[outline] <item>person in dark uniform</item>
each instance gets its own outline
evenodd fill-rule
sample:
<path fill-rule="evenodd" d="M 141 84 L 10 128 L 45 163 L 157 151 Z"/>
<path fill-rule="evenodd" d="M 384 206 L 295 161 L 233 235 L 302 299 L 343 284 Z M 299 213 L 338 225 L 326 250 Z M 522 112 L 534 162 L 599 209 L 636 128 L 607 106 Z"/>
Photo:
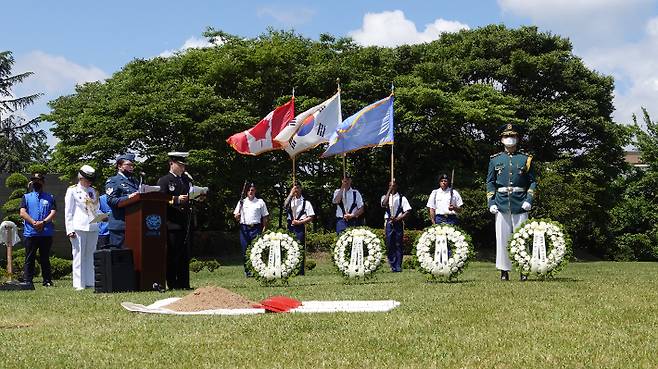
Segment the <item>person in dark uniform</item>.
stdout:
<path fill-rule="evenodd" d="M 139 182 L 135 177 L 133 173 L 135 156 L 134 154 L 125 154 L 117 157 L 116 166 L 118 170 L 117 175 L 109 178 L 106 183 L 105 187 L 108 197 L 107 201 L 111 211 L 108 226 L 110 247 L 117 248 L 123 248 L 125 237 L 125 209 L 120 206 L 139 192 Z"/>
<path fill-rule="evenodd" d="M 169 173 L 159 179 L 157 183 L 161 192 L 170 196 L 167 211 L 167 228 L 168 232 L 167 243 L 167 261 L 166 276 L 168 289 L 190 289 L 189 274 L 190 251 L 189 245 L 191 214 L 190 191 L 192 186 L 190 177 L 186 172 L 186 159 L 190 153 L 184 152 L 169 152 Z"/>
<path fill-rule="evenodd" d="M 312 221 L 315 215 L 314 210 L 310 202 L 304 199 L 302 195 L 302 188 L 301 184 L 297 182 L 293 186 L 289 194 L 284 203 L 287 214 L 287 227 L 288 231 L 293 232 L 300 243 L 302 247 L 302 258 L 299 271 L 299 275 L 305 275 L 305 242 L 306 224 Z"/>
<path fill-rule="evenodd" d="M 385 210 L 384 218 L 385 220 L 385 241 L 388 251 L 387 255 L 389 264 L 392 272 L 402 272 L 403 247 L 404 221 L 412 209 L 406 197 L 398 193 L 396 183 L 394 180 L 389 183 L 388 191 L 381 199 L 381 205 Z"/>
<path fill-rule="evenodd" d="M 24 243 L 26 251 L 26 257 L 24 267 L 23 279 L 26 284 L 32 285 L 35 272 L 34 264 L 36 259 L 36 253 L 39 252 L 39 262 L 41 266 L 43 279 L 43 286 L 49 287 L 53 286 L 50 260 L 49 260 L 53 237 L 54 229 L 53 220 L 56 213 L 56 204 L 54 196 L 43 191 L 45 180 L 44 174 L 39 173 L 33 173 L 31 177 L 31 185 L 32 191 L 24 195 L 21 200 L 20 209 L 20 215 L 24 222 Z"/>
<path fill-rule="evenodd" d="M 522 135 L 520 128 L 514 124 L 506 124 L 499 128 L 501 140 L 505 150 L 491 156 L 488 168 L 488 173 L 486 182 L 489 211 L 495 215 L 496 245 L 496 268 L 501 271 L 501 280 L 509 281 L 509 272 L 512 266 L 508 253 L 507 247 L 509 239 L 522 222 L 528 219 L 528 213 L 531 209 L 534 195 L 537 184 L 534 166 L 531 155 L 518 150 L 519 139 Z M 526 280 L 528 276 L 521 271 L 520 280 Z"/>

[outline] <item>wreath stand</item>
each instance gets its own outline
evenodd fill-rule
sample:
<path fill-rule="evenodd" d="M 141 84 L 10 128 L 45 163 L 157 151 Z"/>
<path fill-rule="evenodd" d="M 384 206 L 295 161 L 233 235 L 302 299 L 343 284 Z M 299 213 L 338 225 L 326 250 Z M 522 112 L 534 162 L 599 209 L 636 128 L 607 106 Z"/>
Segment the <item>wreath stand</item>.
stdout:
<path fill-rule="evenodd" d="M 7 271 L 9 280 L 6 282 L 0 285 L 0 290 L 11 290 L 15 291 L 20 290 L 34 290 L 34 285 L 32 284 L 22 283 L 12 280 L 13 270 L 12 250 L 14 243 L 14 238 L 17 233 L 16 231 L 17 227 L 16 224 L 10 221 L 5 221 L 0 224 L 0 243 L 4 243 L 7 248 Z"/>

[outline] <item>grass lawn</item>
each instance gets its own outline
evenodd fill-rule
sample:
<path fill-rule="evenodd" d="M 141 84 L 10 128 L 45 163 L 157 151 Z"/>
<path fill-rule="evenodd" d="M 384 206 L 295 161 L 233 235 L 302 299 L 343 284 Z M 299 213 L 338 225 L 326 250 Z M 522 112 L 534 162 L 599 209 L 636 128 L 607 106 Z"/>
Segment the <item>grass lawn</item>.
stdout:
<path fill-rule="evenodd" d="M 73 291 L 70 280 L 57 281 L 54 288 L 37 287 L 32 292 L 1 292 L 0 297 L 0 368 L 104 367 L 113 368 L 199 367 L 216 368 L 254 367 L 259 368 L 647 368 L 658 368 L 658 263 L 572 263 L 554 280 L 521 282 L 514 280 L 506 283 L 498 280 L 498 274 L 491 263 L 471 263 L 457 283 L 427 283 L 421 274 L 413 270 L 395 274 L 384 270 L 366 284 L 344 284 L 326 257 L 306 276 L 293 279 L 288 287 L 262 287 L 253 279 L 245 280 L 240 266 L 225 266 L 212 273 L 205 271 L 192 275 L 193 286 L 214 285 L 225 287 L 256 301 L 279 293 L 303 300 L 396 299 L 402 305 L 388 313 L 270 314 L 251 316 L 176 316 L 142 315 L 125 311 L 119 304 L 123 301 L 149 304 L 161 298 L 183 295 L 187 292 L 103 294 Z"/>

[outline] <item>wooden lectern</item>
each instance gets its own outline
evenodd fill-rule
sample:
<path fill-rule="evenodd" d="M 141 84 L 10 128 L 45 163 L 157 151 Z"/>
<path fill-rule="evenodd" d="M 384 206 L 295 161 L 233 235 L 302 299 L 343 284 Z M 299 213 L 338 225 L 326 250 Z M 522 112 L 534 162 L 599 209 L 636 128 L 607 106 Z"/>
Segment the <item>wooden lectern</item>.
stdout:
<path fill-rule="evenodd" d="M 137 290 L 150 291 L 154 289 L 154 283 L 158 283 L 159 287 L 164 288 L 166 277 L 167 218 L 166 218 L 169 195 L 160 192 L 140 193 L 120 205 L 125 208 L 125 246 L 133 251 L 133 257 Z"/>

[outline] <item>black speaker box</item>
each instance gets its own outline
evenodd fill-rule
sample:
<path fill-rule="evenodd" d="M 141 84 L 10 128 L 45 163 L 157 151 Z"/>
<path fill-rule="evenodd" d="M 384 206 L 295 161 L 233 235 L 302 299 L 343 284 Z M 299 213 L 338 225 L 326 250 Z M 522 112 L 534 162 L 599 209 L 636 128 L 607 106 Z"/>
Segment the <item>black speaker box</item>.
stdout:
<path fill-rule="evenodd" d="M 135 290 L 135 276 L 132 249 L 102 249 L 94 252 L 95 286 L 95 293 L 125 292 Z"/>

